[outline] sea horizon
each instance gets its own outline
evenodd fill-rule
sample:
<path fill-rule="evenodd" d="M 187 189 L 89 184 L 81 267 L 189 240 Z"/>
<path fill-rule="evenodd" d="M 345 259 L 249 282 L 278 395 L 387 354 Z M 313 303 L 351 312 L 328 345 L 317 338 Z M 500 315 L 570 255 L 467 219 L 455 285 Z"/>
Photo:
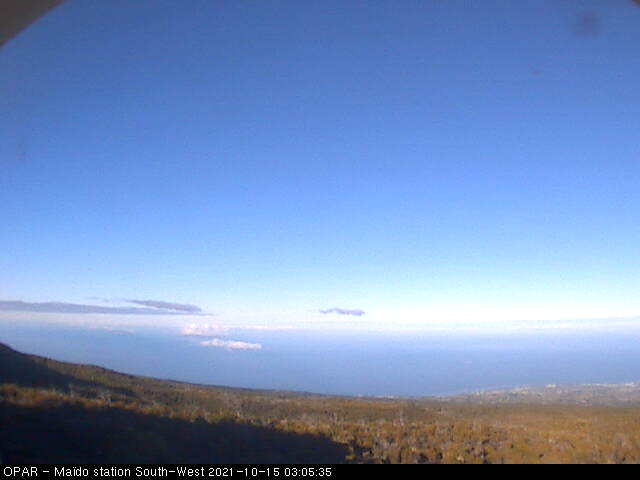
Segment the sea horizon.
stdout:
<path fill-rule="evenodd" d="M 212 337 L 205 337 L 173 327 L 156 328 L 142 327 L 113 328 L 5 320 L 0 320 L 0 341 L 21 352 L 68 362 L 94 365 L 123 373 L 211 386 L 294 392 L 324 395 L 377 397 L 436 397 L 553 385 L 621 385 L 640 381 L 640 352 L 637 348 L 638 333 L 593 331 L 480 333 L 460 332 L 399 332 L 287 330 L 241 330 Z"/>

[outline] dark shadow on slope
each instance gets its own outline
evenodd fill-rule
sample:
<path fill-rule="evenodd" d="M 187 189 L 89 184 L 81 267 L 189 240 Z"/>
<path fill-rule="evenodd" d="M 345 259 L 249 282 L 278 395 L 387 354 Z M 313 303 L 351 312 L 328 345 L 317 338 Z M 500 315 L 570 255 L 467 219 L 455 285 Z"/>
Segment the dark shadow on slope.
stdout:
<path fill-rule="evenodd" d="M 67 405 L 52 407 L 28 407 L 2 402 L 0 406 L 0 455 L 5 463 L 337 463 L 345 461 L 348 448 L 323 437 L 282 432 L 271 428 L 244 425 L 231 422 L 209 423 L 202 420 L 191 422 L 144 414 L 117 408 L 86 408 L 76 405 Z"/>
<path fill-rule="evenodd" d="M 25 387 L 54 389 L 69 393 L 72 389 L 83 391 L 100 388 L 104 385 L 97 382 L 92 382 L 79 379 L 72 376 L 57 372 L 47 367 L 45 359 L 35 360 L 28 355 L 16 351 L 4 344 L 0 343 L 0 383 L 13 384 Z M 115 392 L 127 395 L 133 395 L 129 390 L 121 388 L 110 388 Z"/>

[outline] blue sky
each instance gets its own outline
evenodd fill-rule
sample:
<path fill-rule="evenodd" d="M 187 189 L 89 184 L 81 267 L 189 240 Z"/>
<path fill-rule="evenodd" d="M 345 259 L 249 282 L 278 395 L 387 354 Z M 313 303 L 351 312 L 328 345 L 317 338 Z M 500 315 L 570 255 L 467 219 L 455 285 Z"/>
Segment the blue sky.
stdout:
<path fill-rule="evenodd" d="M 367 328 L 470 322 L 470 330 L 496 320 L 521 325 L 537 321 L 637 316 L 640 262 L 640 171 L 638 139 L 640 128 L 640 68 L 635 47 L 640 44 L 640 9 L 627 0 L 524 1 L 258 1 L 124 1 L 74 0 L 51 12 L 0 50 L 0 208 L 3 224 L 0 246 L 0 300 L 127 306 L 127 300 L 153 300 L 198 306 L 219 324 L 281 326 L 357 324 Z"/>

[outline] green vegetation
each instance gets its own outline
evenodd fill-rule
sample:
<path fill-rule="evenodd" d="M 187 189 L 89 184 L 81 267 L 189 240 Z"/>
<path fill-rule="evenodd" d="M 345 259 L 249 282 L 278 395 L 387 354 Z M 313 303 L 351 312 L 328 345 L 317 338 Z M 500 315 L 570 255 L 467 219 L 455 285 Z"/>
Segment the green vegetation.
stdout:
<path fill-rule="evenodd" d="M 65 363 L 18 353 L 0 344 L 0 455 L 5 462 L 100 463 L 150 462 L 187 463 L 397 463 L 635 463 L 640 461 L 640 409 L 628 407 L 506 404 L 500 405 L 408 400 L 391 400 L 333 397 L 212 387 L 126 375 L 96 367 Z"/>

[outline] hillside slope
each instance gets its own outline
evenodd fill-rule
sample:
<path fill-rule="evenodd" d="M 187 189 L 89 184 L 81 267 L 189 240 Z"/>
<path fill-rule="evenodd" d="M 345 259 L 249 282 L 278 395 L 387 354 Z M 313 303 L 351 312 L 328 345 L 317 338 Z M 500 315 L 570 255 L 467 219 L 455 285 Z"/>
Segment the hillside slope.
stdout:
<path fill-rule="evenodd" d="M 640 409 L 635 408 L 556 405 L 486 405 L 448 401 L 392 400 L 334 397 L 213 387 L 127 375 L 98 367 L 66 363 L 17 352 L 0 344 L 0 457 L 8 463 L 143 463 L 152 462 L 181 463 L 499 463 L 587 463 L 636 462 L 640 460 Z"/>

